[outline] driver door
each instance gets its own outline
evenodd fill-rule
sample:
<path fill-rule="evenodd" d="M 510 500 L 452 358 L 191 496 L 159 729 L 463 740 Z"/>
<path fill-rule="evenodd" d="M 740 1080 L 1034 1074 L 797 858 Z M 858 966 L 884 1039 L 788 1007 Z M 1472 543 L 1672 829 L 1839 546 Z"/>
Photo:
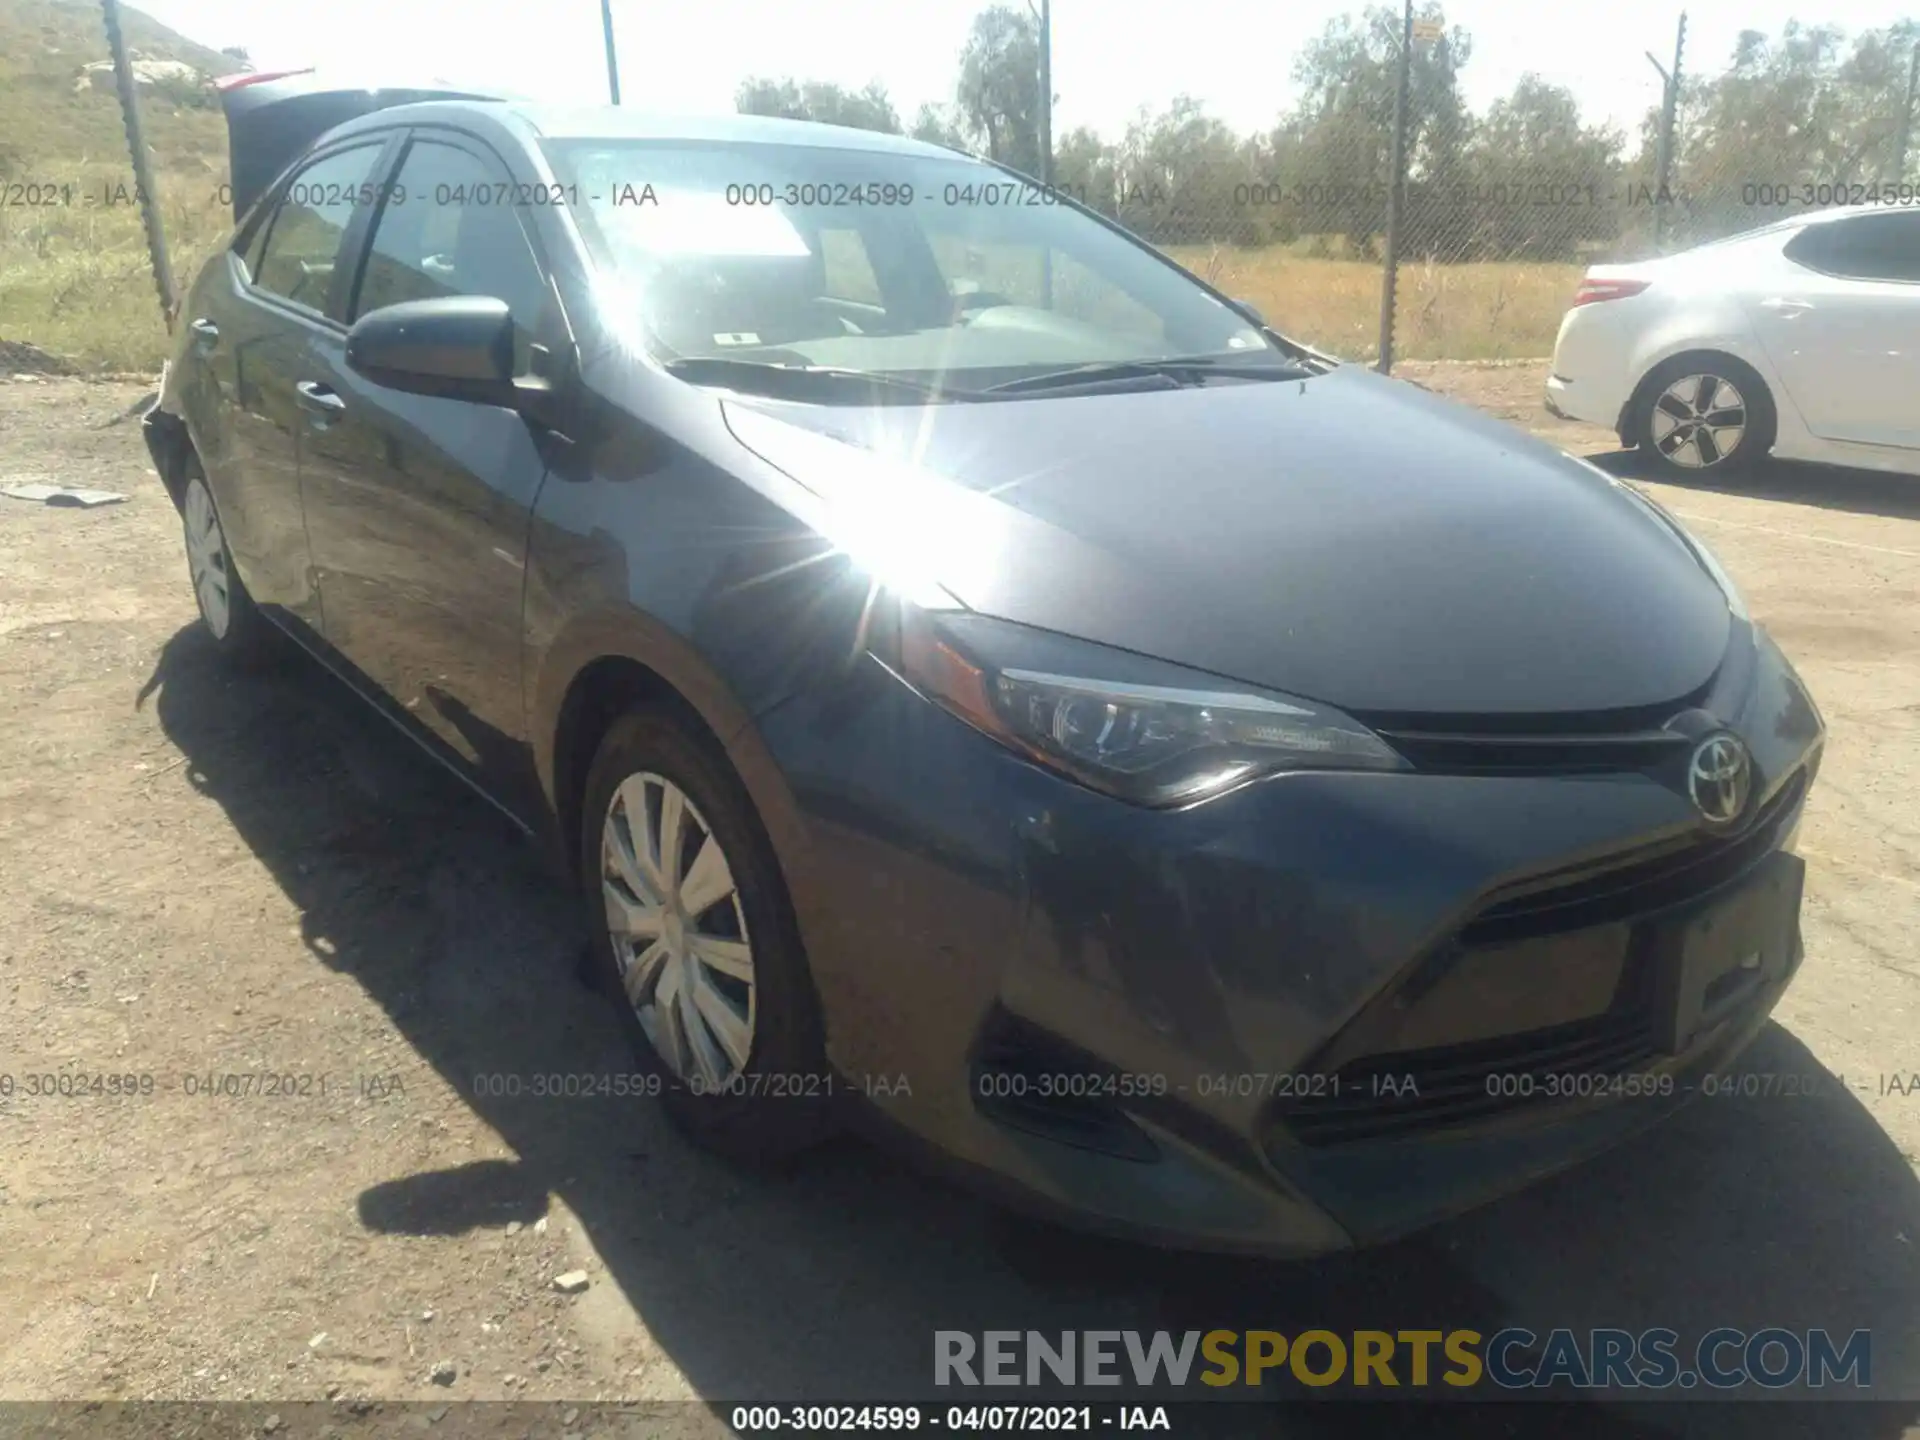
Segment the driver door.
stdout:
<path fill-rule="evenodd" d="M 521 683 L 522 597 L 530 514 L 548 469 L 533 429 L 511 408 L 389 390 L 348 369 L 342 342 L 328 349 L 308 381 L 337 398 L 334 419 L 303 453 L 303 488 L 329 643 L 496 796 L 519 796 L 528 782 Z M 565 325 L 533 241 L 512 202 L 508 172 L 489 148 L 462 133 L 422 129 L 408 140 L 383 207 L 375 217 L 347 319 L 399 302 L 465 294 L 506 300 L 515 321 L 519 373 L 546 373 L 544 363 L 565 341 Z"/>

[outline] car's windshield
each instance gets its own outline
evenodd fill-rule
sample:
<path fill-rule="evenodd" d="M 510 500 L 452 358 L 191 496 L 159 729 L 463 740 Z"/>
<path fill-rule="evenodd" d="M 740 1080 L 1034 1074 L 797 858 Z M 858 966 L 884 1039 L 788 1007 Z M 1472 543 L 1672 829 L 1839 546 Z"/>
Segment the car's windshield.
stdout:
<path fill-rule="evenodd" d="M 656 356 L 666 361 L 737 362 L 695 367 L 707 378 L 756 366 L 811 367 L 974 393 L 991 386 L 1071 369 L 1208 356 L 1287 367 L 1288 357 L 1242 315 L 1159 258 L 1029 182 L 967 158 L 795 145 L 595 140 L 547 141 L 550 158 L 618 305 Z"/>

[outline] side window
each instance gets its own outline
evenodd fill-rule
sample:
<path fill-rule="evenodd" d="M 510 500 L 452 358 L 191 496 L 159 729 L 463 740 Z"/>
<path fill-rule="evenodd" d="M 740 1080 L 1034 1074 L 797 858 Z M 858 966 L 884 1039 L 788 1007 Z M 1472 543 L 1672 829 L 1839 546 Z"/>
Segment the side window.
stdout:
<path fill-rule="evenodd" d="M 515 323 L 516 369 L 523 372 L 548 290 L 517 216 L 505 175 L 469 151 L 449 144 L 420 140 L 409 147 L 376 226 L 353 310 L 354 317 L 401 302 L 452 296 L 491 296 L 507 302 Z"/>
<path fill-rule="evenodd" d="M 366 201 L 365 186 L 384 145 L 383 141 L 347 150 L 322 158 L 292 177 L 273 217 L 253 271 L 254 285 L 316 312 L 324 312 L 341 242 L 358 206 Z"/>
<path fill-rule="evenodd" d="M 1920 282 L 1920 213 L 1899 213 L 1863 216 L 1812 226 L 1798 234 L 1785 249 L 1787 259 L 1836 277 L 1876 281 Z"/>

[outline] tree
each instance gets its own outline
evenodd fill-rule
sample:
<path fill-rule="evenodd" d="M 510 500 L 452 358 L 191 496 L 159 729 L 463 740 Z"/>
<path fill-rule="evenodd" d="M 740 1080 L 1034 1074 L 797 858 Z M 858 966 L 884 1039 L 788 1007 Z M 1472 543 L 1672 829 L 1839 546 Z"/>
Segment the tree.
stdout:
<path fill-rule="evenodd" d="M 1067 195 L 1112 217 L 1117 216 L 1120 195 L 1119 157 L 1115 149 L 1089 128 L 1082 125 L 1057 141 L 1054 162 L 1054 180 L 1059 189 Z"/>
<path fill-rule="evenodd" d="M 961 119 L 971 138 L 992 158 L 1030 175 L 1039 175 L 1039 57 L 1037 21 L 1027 12 L 998 3 L 976 16 L 961 54 L 957 98 Z"/>
<path fill-rule="evenodd" d="M 812 121 L 892 134 L 902 133 L 899 118 L 884 87 L 876 80 L 857 92 L 829 82 L 752 78 L 743 82 L 736 91 L 735 102 L 738 113 Z"/>
<path fill-rule="evenodd" d="M 1609 125 L 1584 126 L 1575 96 L 1529 72 L 1521 77 L 1510 95 L 1495 101 L 1474 128 L 1463 163 L 1468 188 L 1456 196 L 1433 197 L 1456 210 L 1469 210 L 1452 229 L 1453 249 L 1440 258 L 1572 260 L 1585 245 L 1615 238 L 1622 214 L 1612 199 L 1623 192 L 1621 157 L 1625 136 Z"/>
<path fill-rule="evenodd" d="M 909 132 L 911 138 L 966 153 L 970 148 L 962 120 L 950 106 L 922 103 Z"/>
<path fill-rule="evenodd" d="M 1129 127 L 1114 159 L 1118 186 L 1118 219 L 1139 234 L 1168 243 L 1223 241 L 1253 244 L 1265 239 L 1257 207 L 1249 203 L 1248 187 L 1257 177 L 1256 153 L 1250 142 L 1235 134 L 1224 122 L 1206 114 L 1202 103 L 1183 95 L 1157 116 L 1142 112 Z"/>
<path fill-rule="evenodd" d="M 1838 27 L 1789 22 L 1776 40 L 1753 30 L 1739 35 L 1729 68 L 1717 77 L 1686 83 L 1681 97 L 1673 184 L 1680 203 L 1676 240 L 1731 233 L 1785 212 L 1768 204 L 1798 204 L 1802 186 L 1811 186 L 1817 203 L 1832 203 L 1832 188 L 1896 180 L 1895 164 L 1909 53 L 1920 37 L 1920 22 L 1909 20 L 1887 28 L 1862 32 L 1849 45 Z"/>
<path fill-rule="evenodd" d="M 1302 52 L 1292 74 L 1304 93 L 1301 102 L 1265 140 L 1268 179 L 1306 201 L 1281 222 L 1300 233 L 1340 233 L 1356 249 L 1369 250 L 1386 225 L 1403 16 L 1399 10 L 1375 5 L 1360 15 L 1337 16 Z M 1431 192 L 1457 189 L 1473 121 L 1458 91 L 1458 75 L 1472 54 L 1469 34 L 1455 25 L 1435 41 L 1417 45 L 1412 58 L 1407 121 L 1409 179 Z M 1442 8 L 1431 0 L 1418 12 L 1426 20 L 1445 23 Z"/>

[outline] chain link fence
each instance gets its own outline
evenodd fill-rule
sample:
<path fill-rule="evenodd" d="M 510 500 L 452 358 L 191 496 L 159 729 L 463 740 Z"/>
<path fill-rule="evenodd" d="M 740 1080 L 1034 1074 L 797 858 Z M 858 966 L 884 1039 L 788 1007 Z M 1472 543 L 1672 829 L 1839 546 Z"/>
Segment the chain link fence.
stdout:
<path fill-rule="evenodd" d="M 1586 265 L 1660 254 L 1839 202 L 1920 206 L 1920 19 L 1853 33 L 1811 24 L 1701 46 L 1677 11 L 1664 35 L 1586 24 L 1601 12 L 1591 0 L 1564 15 L 1569 44 L 1591 48 L 1595 71 L 1642 77 L 1615 112 L 1639 119 L 1611 125 L 1567 88 L 1527 74 L 1496 98 L 1471 102 L 1475 36 L 1431 0 L 1288 12 L 1251 41 L 1273 51 L 1270 121 L 1238 129 L 1218 117 L 1219 94 L 1185 95 L 1100 132 L 1074 123 L 1094 78 L 1155 44 L 1153 27 L 1103 23 L 1088 0 L 980 0 L 943 98 L 897 110 L 884 82 L 852 69 L 909 40 L 878 39 L 842 73 L 738 74 L 735 108 L 901 132 L 1002 161 L 1113 218 L 1282 328 L 1335 354 L 1389 368 L 1396 359 L 1492 360 L 1544 358 Z M 0 294 L 0 318 L 88 351 L 122 353 L 130 319 L 101 340 L 74 315 L 152 313 L 136 282 L 140 211 L 107 204 L 0 213 L 0 280 L 13 265 L 51 298 Z M 183 109 L 144 92 L 171 239 L 187 265 L 225 228 L 225 207 L 211 199 L 225 162 L 212 114 Z M 0 135 L 0 180 L 66 177 L 18 139 Z M 1231 9 L 1225 0 L 1201 0 L 1163 21 L 1204 33 Z M 581 86 L 601 98 L 603 55 L 579 55 Z M 636 0 L 614 0 L 599 13 L 637 29 Z M 745 26 L 760 1 L 713 0 Z M 63 245 L 76 253 L 66 280 L 45 253 Z M 1054 47 L 1048 18 L 1060 11 L 1069 43 Z M 1041 104 L 1046 73 L 1063 104 Z M 119 189 L 148 193 L 148 183 L 124 177 Z"/>
<path fill-rule="evenodd" d="M 1050 158 L 1038 152 L 1046 117 L 979 124 L 978 54 L 963 56 L 961 90 L 947 129 L 923 124 L 924 137 L 956 142 L 1039 176 L 1132 229 L 1211 282 L 1257 306 L 1274 324 L 1341 355 L 1390 367 L 1394 359 L 1544 358 L 1586 265 L 1658 255 L 1835 203 L 1920 206 L 1920 154 L 1912 140 L 1920 66 L 1920 21 L 1852 34 L 1790 23 L 1778 37 L 1743 32 L 1731 56 L 1689 53 L 1684 14 L 1670 33 L 1577 42 L 1644 45 L 1647 105 L 1633 133 L 1586 116 L 1572 92 L 1526 74 L 1502 97 L 1475 110 L 1462 96 L 1473 37 L 1430 0 L 1419 7 L 1372 7 L 1335 17 L 1294 51 L 1290 81 L 1276 76 L 1276 122 L 1258 133 L 1238 133 L 1211 115 L 1203 95 L 1142 115 L 1117 138 L 1054 127 Z M 1018 70 L 1050 54 L 1039 11 L 999 10 L 1005 24 L 1033 22 L 1032 53 L 1003 45 L 996 58 Z M 1062 85 L 1101 57 L 1061 50 L 1049 57 Z M 1001 76 L 1001 109 L 1019 111 L 1019 87 Z"/>

